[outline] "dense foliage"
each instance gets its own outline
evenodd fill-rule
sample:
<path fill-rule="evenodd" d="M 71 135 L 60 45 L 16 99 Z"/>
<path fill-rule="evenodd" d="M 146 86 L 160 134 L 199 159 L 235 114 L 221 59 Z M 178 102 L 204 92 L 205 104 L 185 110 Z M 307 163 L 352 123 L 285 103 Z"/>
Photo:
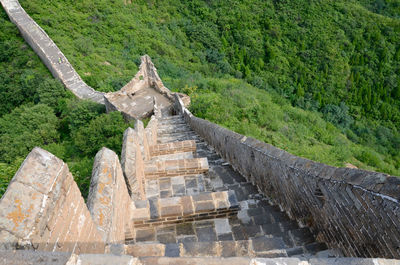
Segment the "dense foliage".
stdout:
<path fill-rule="evenodd" d="M 398 0 L 279 1 L 249 0 L 186 1 L 168 0 L 111 1 L 101 0 L 55 1 L 21 0 L 23 7 L 49 34 L 65 54 L 85 81 L 99 91 L 113 91 L 118 89 L 136 73 L 140 56 L 147 53 L 151 56 L 167 86 L 174 90 L 190 94 L 193 102 L 191 109 L 195 114 L 239 132 L 273 144 L 295 154 L 341 167 L 350 162 L 359 167 L 400 175 L 400 6 Z M 0 139 L 7 142 L 0 150 L 0 178 L 5 184 L 32 146 L 40 145 L 67 161 L 83 190 L 87 187 L 94 153 L 104 144 L 119 152 L 124 124 L 119 114 L 106 115 L 102 107 L 92 103 L 76 100 L 55 81 L 19 36 L 16 29 L 0 11 Z M 24 120 L 32 115 L 32 121 Z"/>
<path fill-rule="evenodd" d="M 83 194 L 87 195 L 94 155 L 103 145 L 119 153 L 121 149 L 123 131 L 133 124 L 126 124 L 120 113 L 105 114 L 105 107 L 94 103 L 76 99 L 71 93 L 67 92 L 60 82 L 54 79 L 35 54 L 25 43 L 15 26 L 9 22 L 5 13 L 1 9 L 0 16 L 0 142 L 0 196 L 4 193 L 8 183 L 28 153 L 36 146 L 40 146 L 67 162 Z"/>

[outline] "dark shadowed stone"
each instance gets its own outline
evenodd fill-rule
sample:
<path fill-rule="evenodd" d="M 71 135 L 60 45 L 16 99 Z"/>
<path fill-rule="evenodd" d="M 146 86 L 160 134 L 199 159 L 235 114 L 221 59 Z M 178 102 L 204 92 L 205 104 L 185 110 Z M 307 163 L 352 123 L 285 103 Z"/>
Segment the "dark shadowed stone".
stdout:
<path fill-rule="evenodd" d="M 365 176 L 360 186 L 364 188 L 378 193 L 379 191 L 380 193 L 381 188 L 385 182 L 388 175 L 379 173 L 371 172 L 371 174 L 365 175 L 365 171 L 364 174 Z"/>
<path fill-rule="evenodd" d="M 169 190 L 163 190 L 165 191 L 160 191 L 160 197 L 163 198 L 167 198 L 172 196 L 172 192 Z"/>
<path fill-rule="evenodd" d="M 176 229 L 177 236 L 178 235 L 194 235 L 193 223 L 189 222 L 187 223 L 177 224 Z"/>
<path fill-rule="evenodd" d="M 315 243 L 308 244 L 303 247 L 308 251 L 306 252 L 312 253 L 316 253 L 320 251 L 326 250 L 327 249 L 327 245 L 325 243 L 313 242 Z"/>
<path fill-rule="evenodd" d="M 300 228 L 295 230 L 291 230 L 289 233 L 293 241 L 296 245 L 303 245 L 308 244 L 314 242 L 314 238 L 308 227 L 303 227 L 305 228 Z"/>
<path fill-rule="evenodd" d="M 238 205 L 238 200 L 237 200 L 235 192 L 233 190 L 229 190 L 228 193 L 228 199 L 230 203 L 231 207 L 234 206 L 238 206 L 239 204 Z"/>
<path fill-rule="evenodd" d="M 188 243 L 183 243 L 183 247 L 185 251 L 185 256 L 216 256 L 216 251 L 215 242 L 186 242 Z"/>
<path fill-rule="evenodd" d="M 146 241 L 154 241 L 155 239 L 155 233 L 154 229 L 150 228 L 151 229 L 144 229 L 136 230 L 136 240 L 137 242 Z"/>
<path fill-rule="evenodd" d="M 400 178 L 396 177 L 387 177 L 385 182 L 380 191 L 383 195 L 389 196 L 397 200 L 400 200 Z"/>
<path fill-rule="evenodd" d="M 217 239 L 216 233 L 212 227 L 203 227 L 199 228 L 196 228 L 196 232 L 198 239 L 199 243 L 201 241 L 216 241 Z"/>
<path fill-rule="evenodd" d="M 236 256 L 236 242 L 232 241 L 223 241 L 225 242 L 220 242 L 221 248 L 222 246 L 221 256 L 224 257 L 231 257 Z"/>
<path fill-rule="evenodd" d="M 248 236 L 246 237 L 251 237 L 260 236 L 262 233 L 259 225 L 254 225 L 250 226 L 243 226 L 243 229 L 244 233 Z"/>
<path fill-rule="evenodd" d="M 213 168 L 213 169 L 219 176 L 222 180 L 224 184 L 234 184 L 233 178 L 229 175 L 229 174 L 223 167 L 217 166 Z"/>
<path fill-rule="evenodd" d="M 247 240 L 248 238 L 248 237 L 245 233 L 242 227 L 243 226 L 234 226 L 233 225 L 232 230 L 235 240 Z"/>
<path fill-rule="evenodd" d="M 226 234 L 222 234 L 218 235 L 218 240 L 220 241 L 224 241 L 233 240 L 233 236 L 232 233 L 228 233 Z"/>
<path fill-rule="evenodd" d="M 286 247 L 285 244 L 282 239 L 278 238 L 270 238 L 263 236 L 259 237 L 256 237 L 252 239 L 253 249 L 257 252 L 261 252 L 276 249 L 283 249 Z"/>
<path fill-rule="evenodd" d="M 192 178 L 190 179 L 186 179 L 185 182 L 186 188 L 195 188 L 197 187 L 197 183 L 196 179 Z"/>
<path fill-rule="evenodd" d="M 345 179 L 346 173 L 347 175 L 350 169 L 346 168 L 337 168 L 332 175 L 331 179 L 339 181 L 341 181 Z M 362 181 L 360 178 L 358 181 Z"/>
<path fill-rule="evenodd" d="M 165 233 L 167 234 L 163 234 L 157 235 L 157 240 L 161 243 L 165 244 L 170 243 L 176 243 L 176 238 L 174 234 L 172 233 Z"/>
<path fill-rule="evenodd" d="M 178 243 L 194 242 L 197 242 L 197 238 L 194 236 L 186 236 L 178 239 Z"/>
<path fill-rule="evenodd" d="M 158 206 L 157 199 L 150 199 L 148 200 L 150 207 L 150 215 L 151 219 L 158 219 L 160 217 L 158 209 Z"/>
<path fill-rule="evenodd" d="M 165 256 L 168 257 L 179 257 L 180 255 L 180 249 L 179 244 L 166 244 L 165 249 Z"/>

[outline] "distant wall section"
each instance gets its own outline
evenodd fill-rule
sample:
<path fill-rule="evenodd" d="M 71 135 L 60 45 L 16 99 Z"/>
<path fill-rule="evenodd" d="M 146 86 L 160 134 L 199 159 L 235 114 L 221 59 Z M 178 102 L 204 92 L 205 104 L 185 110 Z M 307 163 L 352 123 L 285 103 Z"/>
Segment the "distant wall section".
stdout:
<path fill-rule="evenodd" d="M 66 88 L 76 95 L 79 99 L 88 99 L 104 105 L 104 97 L 102 92 L 99 92 L 90 87 L 85 83 L 74 69 L 67 59 L 57 46 L 46 33 L 25 11 L 17 0 L 0 0 L 1 4 L 11 20 L 18 28 L 24 38 L 41 59 L 54 76 L 62 82 Z"/>

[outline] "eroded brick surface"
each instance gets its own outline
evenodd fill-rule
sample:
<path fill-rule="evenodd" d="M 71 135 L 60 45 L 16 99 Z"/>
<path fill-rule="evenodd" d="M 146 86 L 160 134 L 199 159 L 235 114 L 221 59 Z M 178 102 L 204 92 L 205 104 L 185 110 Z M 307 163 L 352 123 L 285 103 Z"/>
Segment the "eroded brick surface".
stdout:
<path fill-rule="evenodd" d="M 21 247 L 49 251 L 72 252 L 79 252 L 78 243 L 86 242 L 89 246 L 87 251 L 93 253 L 104 253 L 104 244 L 97 230 L 93 230 L 90 234 L 84 232 L 93 227 L 93 222 L 79 190 L 70 173 L 66 164 L 48 152 L 36 147 L 27 157 L 14 177 L 0 203 L 0 241 L 3 249 L 11 249 Z"/>
<path fill-rule="evenodd" d="M 104 241 L 108 243 L 117 243 L 124 242 L 125 238 L 125 233 L 124 229 L 131 215 L 132 202 L 129 196 L 122 170 L 117 155 L 112 151 L 106 148 L 102 148 L 95 157 L 89 194 L 88 199 L 88 207 L 94 221 L 97 225 Z"/>

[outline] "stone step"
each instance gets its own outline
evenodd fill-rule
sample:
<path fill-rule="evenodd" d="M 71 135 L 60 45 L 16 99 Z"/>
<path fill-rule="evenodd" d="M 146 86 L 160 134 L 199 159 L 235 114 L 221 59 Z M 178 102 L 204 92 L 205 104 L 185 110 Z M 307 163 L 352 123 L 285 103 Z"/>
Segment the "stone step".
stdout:
<path fill-rule="evenodd" d="M 157 163 L 157 161 L 177 160 L 193 159 L 195 158 L 193 152 L 178 152 L 180 153 L 176 153 L 161 155 L 159 155 L 151 157 L 151 159 L 146 161 L 146 164 L 153 164 Z"/>
<path fill-rule="evenodd" d="M 197 143 L 202 141 L 202 140 L 198 135 L 190 133 L 186 133 L 188 134 L 180 134 L 164 136 L 158 137 L 157 142 L 159 144 L 174 142 L 178 141 L 193 140 Z"/>
<path fill-rule="evenodd" d="M 173 133 L 188 132 L 192 131 L 190 127 L 186 124 L 179 124 L 175 125 L 166 125 L 158 126 L 158 130 L 157 131 L 158 135 L 165 135 Z"/>
<path fill-rule="evenodd" d="M 146 161 L 144 170 L 145 178 L 148 179 L 166 177 L 184 176 L 200 174 L 208 172 L 209 168 L 208 162 L 206 158 L 193 158 L 192 159 L 168 160 Z"/>
<path fill-rule="evenodd" d="M 134 201 L 135 209 L 131 210 L 132 221 L 131 229 L 127 229 L 125 237 L 127 241 L 133 240 L 137 242 L 150 241 L 155 241 L 158 236 L 158 227 L 181 224 L 187 222 L 192 222 L 198 220 L 202 220 L 213 219 L 216 227 L 215 229 L 217 233 L 222 234 L 228 228 L 214 218 L 225 218 L 236 215 L 239 207 L 236 197 L 233 191 L 203 193 L 198 195 L 190 196 L 175 197 L 154 199 L 139 201 Z M 174 237 L 182 232 L 176 231 Z M 174 232 L 177 228 L 172 226 L 173 231 L 169 232 Z M 229 223 L 226 223 L 229 230 Z M 199 230 L 197 233 L 201 233 Z"/>
<path fill-rule="evenodd" d="M 177 120 L 175 121 L 159 121 L 158 124 L 158 128 L 160 128 L 172 126 L 187 126 L 187 123 L 183 120 Z"/>
<path fill-rule="evenodd" d="M 223 265 L 250 265 L 250 264 L 254 265 L 251 258 L 242 257 L 228 258 L 206 257 L 198 257 L 194 258 L 192 257 L 188 258 L 182 257 L 177 257 L 173 258 L 169 257 L 143 257 L 139 259 L 143 265 L 164 265 L 168 264 L 183 265 Z M 275 263 L 272 264 L 275 265 Z M 294 259 L 297 260 L 299 259 Z"/>
<path fill-rule="evenodd" d="M 188 152 L 196 152 L 196 150 L 197 146 L 195 141 L 191 140 L 188 140 L 184 141 L 180 141 L 162 144 L 158 144 L 150 146 L 149 147 L 149 151 L 151 156 L 167 155 L 170 154 Z"/>
<path fill-rule="evenodd" d="M 198 174 L 196 175 L 168 177 L 153 179 L 146 179 L 145 184 L 146 196 L 148 199 L 158 197 L 162 198 L 171 197 L 176 197 L 188 195 L 195 195 L 199 194 L 203 192 L 210 192 L 214 191 L 217 192 L 217 190 L 214 190 L 206 184 L 206 176 L 203 174 Z"/>
<path fill-rule="evenodd" d="M 167 244 L 155 243 L 139 243 L 127 245 L 125 249 L 127 255 L 131 255 L 137 257 L 151 256 L 166 257 L 210 257 L 208 256 L 219 257 L 287 257 L 286 246 L 281 238 L 274 238 L 262 236 L 249 239 L 250 240 L 226 241 L 191 242 Z"/>
<path fill-rule="evenodd" d="M 181 123 L 179 124 L 184 124 L 185 122 L 185 120 L 184 119 L 180 117 L 181 118 L 164 118 L 159 120 L 159 124 L 162 125 L 177 124 Z"/>
<path fill-rule="evenodd" d="M 183 116 L 179 115 L 172 115 L 170 116 L 166 116 L 161 119 L 161 121 L 177 120 L 183 120 Z"/>

